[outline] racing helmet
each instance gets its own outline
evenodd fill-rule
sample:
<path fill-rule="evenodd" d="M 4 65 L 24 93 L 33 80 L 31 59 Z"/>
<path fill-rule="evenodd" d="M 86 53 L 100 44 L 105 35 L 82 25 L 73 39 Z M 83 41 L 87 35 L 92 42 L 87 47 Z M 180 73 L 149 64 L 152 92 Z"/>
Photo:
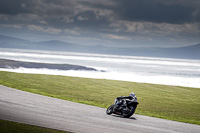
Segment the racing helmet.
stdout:
<path fill-rule="evenodd" d="M 135 97 L 135 93 L 133 91 L 132 93 L 131 91 L 130 96 Z"/>

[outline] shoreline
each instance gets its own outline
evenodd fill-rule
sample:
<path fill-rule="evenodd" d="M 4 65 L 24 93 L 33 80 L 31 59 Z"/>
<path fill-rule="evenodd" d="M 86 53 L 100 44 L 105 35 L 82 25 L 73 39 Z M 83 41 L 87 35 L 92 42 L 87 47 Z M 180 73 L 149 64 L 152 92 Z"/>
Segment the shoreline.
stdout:
<path fill-rule="evenodd" d="M 148 84 L 160 85 L 171 86 L 175 86 L 191 88 L 200 88 L 199 84 L 191 85 L 187 83 L 182 83 L 182 85 L 178 84 L 177 82 L 177 78 L 171 78 L 171 80 L 176 80 L 176 82 L 172 83 L 167 83 L 166 84 L 165 79 L 168 79 L 168 77 L 164 77 L 158 76 L 157 79 L 161 78 L 162 80 L 163 78 L 163 83 L 153 79 L 152 76 L 147 77 L 145 78 L 149 80 L 147 82 L 144 78 L 144 80 L 140 80 L 144 77 L 136 75 L 135 79 L 129 79 L 128 75 L 127 78 L 128 79 L 123 79 L 124 75 L 127 75 L 125 74 L 123 75 L 118 73 L 112 72 L 91 71 L 79 70 L 80 71 L 70 70 L 64 70 L 48 69 L 42 68 L 44 69 L 35 69 L 27 68 L 9 69 L 4 69 L 0 68 L 0 71 L 17 73 L 28 74 L 36 74 L 47 75 L 51 75 L 62 76 L 79 78 L 94 79 L 112 80 L 117 81 L 124 81 L 137 83 Z M 196 78 L 196 82 L 200 81 L 198 80 L 200 79 Z M 179 82 L 182 82 L 180 77 L 179 81 L 180 80 Z M 193 80 L 195 79 L 190 79 Z M 109 76 L 110 75 L 112 76 Z M 120 77 L 121 76 L 123 77 Z"/>
<path fill-rule="evenodd" d="M 185 77 L 181 75 L 161 75 L 163 74 L 157 75 L 153 75 L 144 74 L 146 73 L 142 74 L 136 72 L 124 71 L 116 71 L 118 70 L 114 68 L 104 69 L 106 68 L 96 67 L 90 67 L 90 65 L 87 67 L 83 65 L 72 65 L 69 63 L 70 62 L 61 64 L 57 63 L 53 64 L 54 63 L 48 63 L 23 61 L 15 61 L 15 59 L 1 59 L 0 57 L 0 71 L 4 71 L 22 73 L 42 74 L 51 75 L 58 75 L 62 76 L 79 77 L 85 78 L 100 79 L 104 79 L 122 81 L 126 81 L 139 83 L 143 83 L 158 84 L 163 85 L 180 86 L 185 87 L 200 88 L 200 81 L 197 77 L 191 76 Z"/>

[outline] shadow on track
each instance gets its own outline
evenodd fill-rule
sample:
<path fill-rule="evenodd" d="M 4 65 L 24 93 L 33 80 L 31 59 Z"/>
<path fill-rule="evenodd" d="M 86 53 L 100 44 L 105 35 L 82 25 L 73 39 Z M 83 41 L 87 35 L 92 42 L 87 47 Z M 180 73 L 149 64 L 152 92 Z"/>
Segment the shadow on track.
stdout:
<path fill-rule="evenodd" d="M 111 116 L 117 117 L 120 118 L 128 119 L 133 120 L 138 120 L 134 117 L 126 118 L 119 115 L 112 114 Z"/>

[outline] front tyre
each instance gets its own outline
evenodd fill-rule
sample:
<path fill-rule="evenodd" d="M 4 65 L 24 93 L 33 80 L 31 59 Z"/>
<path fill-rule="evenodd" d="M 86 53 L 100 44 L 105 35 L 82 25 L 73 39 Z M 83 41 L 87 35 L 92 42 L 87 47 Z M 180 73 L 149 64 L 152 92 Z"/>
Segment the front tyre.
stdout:
<path fill-rule="evenodd" d="M 113 109 L 115 105 L 114 104 L 110 106 L 109 106 L 106 111 L 107 114 L 110 115 L 113 113 Z"/>
<path fill-rule="evenodd" d="M 126 112 L 123 112 L 122 116 L 126 118 L 127 118 L 131 117 L 134 113 L 136 109 L 135 107 L 131 106 L 130 107 Z"/>

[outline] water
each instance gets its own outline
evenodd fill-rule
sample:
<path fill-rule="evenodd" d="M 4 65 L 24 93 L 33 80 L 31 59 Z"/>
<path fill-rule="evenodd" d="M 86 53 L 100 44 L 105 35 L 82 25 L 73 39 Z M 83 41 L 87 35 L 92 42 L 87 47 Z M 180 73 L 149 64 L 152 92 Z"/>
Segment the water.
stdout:
<path fill-rule="evenodd" d="M 5 69 L 1 68 L 0 71 L 9 71 L 23 73 L 37 73 L 42 74 L 61 75 L 79 77 L 93 78 L 102 79 L 108 79 L 128 81 L 147 83 L 159 84 L 180 86 L 200 88 L 200 60 L 173 59 L 167 58 L 138 57 L 132 56 L 105 55 L 95 54 L 80 53 L 64 52 L 60 52 L 28 50 L 6 49 L 0 49 L 0 58 L 11 59 L 22 61 L 35 62 L 45 63 L 68 64 L 80 65 L 106 71 L 107 72 L 97 71 L 98 72 L 90 71 L 71 71 L 73 70 L 67 71 L 60 70 L 40 69 L 30 69 L 26 68 L 12 69 Z"/>

